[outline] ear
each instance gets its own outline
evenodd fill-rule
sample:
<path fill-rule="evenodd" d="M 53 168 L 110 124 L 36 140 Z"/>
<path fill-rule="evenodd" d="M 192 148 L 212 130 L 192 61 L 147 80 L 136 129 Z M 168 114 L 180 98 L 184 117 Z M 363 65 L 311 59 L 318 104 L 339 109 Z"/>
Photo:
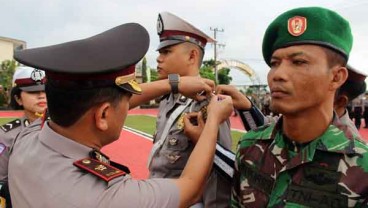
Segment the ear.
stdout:
<path fill-rule="evenodd" d="M 110 111 L 112 107 L 110 103 L 104 103 L 97 107 L 97 108 L 95 112 L 95 124 L 98 129 L 102 131 L 106 131 L 107 130 L 109 126 L 108 125 L 108 119 L 110 115 Z"/>
<path fill-rule="evenodd" d="M 342 108 L 346 109 L 344 108 L 348 105 L 349 101 L 349 100 L 347 96 L 343 94 L 344 95 L 339 95 L 336 99 L 335 98 L 334 105 L 339 108 Z"/>
<path fill-rule="evenodd" d="M 339 66 L 335 66 L 337 67 L 332 68 L 332 75 L 331 84 L 330 86 L 331 90 L 336 90 L 346 81 L 348 76 L 348 72 L 346 67 Z"/>
<path fill-rule="evenodd" d="M 14 98 L 16 102 L 17 102 L 19 106 L 22 106 L 23 104 L 22 100 L 20 96 L 19 97 L 16 95 L 14 95 Z"/>
<path fill-rule="evenodd" d="M 197 64 L 199 57 L 199 51 L 197 50 L 193 47 L 190 51 L 189 58 L 190 63 L 193 64 Z"/>

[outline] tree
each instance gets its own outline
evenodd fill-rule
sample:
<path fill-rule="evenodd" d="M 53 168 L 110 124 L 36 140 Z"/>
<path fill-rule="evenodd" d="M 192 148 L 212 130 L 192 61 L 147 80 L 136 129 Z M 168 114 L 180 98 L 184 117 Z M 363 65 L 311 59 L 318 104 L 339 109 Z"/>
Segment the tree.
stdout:
<path fill-rule="evenodd" d="M 156 70 L 152 69 L 150 69 L 151 74 L 150 72 L 151 77 L 150 75 L 151 79 L 151 83 L 153 81 L 156 81 L 158 78 L 158 74 Z"/>
<path fill-rule="evenodd" d="M 0 76 L 0 84 L 9 89 L 12 87 L 12 78 L 16 68 L 18 65 L 16 61 L 14 60 L 6 60 L 1 63 Z"/>
<path fill-rule="evenodd" d="M 148 78 L 147 75 L 147 61 L 145 56 L 142 61 L 142 75 L 143 83 L 146 83 L 148 79 L 146 78 Z"/>
<path fill-rule="evenodd" d="M 213 72 L 212 67 L 208 66 L 202 66 L 200 69 L 200 76 L 203 78 L 211 79 L 211 80 L 215 81 L 215 77 Z"/>
<path fill-rule="evenodd" d="M 232 81 L 232 77 L 230 75 L 229 77 L 230 70 L 229 68 L 222 68 L 222 69 L 218 71 L 218 80 L 219 84 L 224 84 L 228 85 Z"/>
<path fill-rule="evenodd" d="M 200 69 L 200 76 L 204 78 L 210 79 L 214 81 L 215 81 L 215 73 L 214 75 L 215 62 L 213 59 L 209 59 L 211 60 L 203 61 L 203 65 Z M 229 76 L 230 69 L 228 68 L 223 68 L 218 70 L 218 84 L 230 84 L 231 80 L 232 82 L 232 78 L 233 77 Z M 220 62 L 217 62 L 217 66 L 219 63 Z"/>

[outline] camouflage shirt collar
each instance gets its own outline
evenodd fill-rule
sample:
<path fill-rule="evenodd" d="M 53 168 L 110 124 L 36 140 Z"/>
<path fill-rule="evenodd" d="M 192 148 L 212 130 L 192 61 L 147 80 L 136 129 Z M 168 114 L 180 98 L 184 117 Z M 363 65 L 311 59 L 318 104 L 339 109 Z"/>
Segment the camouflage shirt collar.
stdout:
<path fill-rule="evenodd" d="M 272 153 L 279 161 L 284 167 L 281 171 L 287 170 L 295 167 L 301 164 L 309 162 L 313 160 L 316 150 L 328 152 L 334 152 L 344 154 L 355 154 L 354 145 L 354 139 L 346 137 L 344 132 L 337 127 L 341 124 L 337 116 L 334 116 L 333 122 L 331 124 L 323 134 L 307 144 L 303 145 L 299 145 L 299 150 L 297 151 L 289 148 L 294 145 L 290 144 L 290 140 L 286 138 L 282 131 L 282 120 L 280 119 L 276 124 L 269 126 L 268 130 L 265 131 L 269 133 L 269 139 L 272 141 L 270 145 L 270 150 Z"/>

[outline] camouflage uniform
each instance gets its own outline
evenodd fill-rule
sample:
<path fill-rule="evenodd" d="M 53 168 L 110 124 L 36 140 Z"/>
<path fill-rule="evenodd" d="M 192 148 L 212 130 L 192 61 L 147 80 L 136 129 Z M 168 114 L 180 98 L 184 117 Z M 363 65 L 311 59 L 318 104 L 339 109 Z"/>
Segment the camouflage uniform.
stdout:
<path fill-rule="evenodd" d="M 291 142 L 282 132 L 282 118 L 276 123 L 266 125 L 244 135 L 240 140 L 236 160 L 231 203 L 232 207 L 363 207 L 368 206 L 368 147 L 360 140 L 359 136 L 355 134 L 335 116 L 334 121 L 322 135 L 309 143 L 300 145 Z"/>

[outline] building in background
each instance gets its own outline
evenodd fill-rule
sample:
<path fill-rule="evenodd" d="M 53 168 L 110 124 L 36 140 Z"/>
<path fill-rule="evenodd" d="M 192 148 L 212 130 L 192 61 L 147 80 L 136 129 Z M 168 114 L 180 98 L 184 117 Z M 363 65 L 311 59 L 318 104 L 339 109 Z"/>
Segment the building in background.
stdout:
<path fill-rule="evenodd" d="M 14 50 L 25 49 L 26 47 L 26 42 L 24 41 L 0 36 L 0 63 L 4 61 L 5 60 L 13 60 L 13 56 Z"/>

